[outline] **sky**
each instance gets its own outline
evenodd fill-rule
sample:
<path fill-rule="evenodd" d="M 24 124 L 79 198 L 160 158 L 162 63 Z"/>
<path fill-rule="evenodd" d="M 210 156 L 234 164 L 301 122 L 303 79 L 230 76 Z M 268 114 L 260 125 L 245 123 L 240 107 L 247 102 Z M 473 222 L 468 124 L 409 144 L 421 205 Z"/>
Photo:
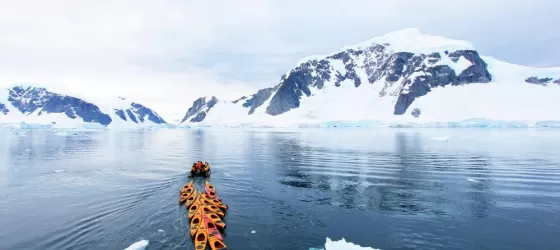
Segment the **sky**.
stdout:
<path fill-rule="evenodd" d="M 407 28 L 417 28 L 423 33 L 471 41 L 481 54 L 509 62 L 538 67 L 560 66 L 559 34 L 555 26 L 560 20 L 560 2 L 553 0 L 509 1 L 501 0 L 427 0 L 423 1 L 409 0 L 305 0 L 218 0 L 214 1 L 164 0 L 153 1 L 141 0 L 48 0 L 4 0 L 0 9 L 0 87 L 21 83 L 61 87 L 83 95 L 99 99 L 123 96 L 152 108 L 167 120 L 181 119 L 196 98 L 213 95 L 225 100 L 251 94 L 260 88 L 272 86 L 303 57 L 330 53 L 340 49 L 392 31 Z"/>

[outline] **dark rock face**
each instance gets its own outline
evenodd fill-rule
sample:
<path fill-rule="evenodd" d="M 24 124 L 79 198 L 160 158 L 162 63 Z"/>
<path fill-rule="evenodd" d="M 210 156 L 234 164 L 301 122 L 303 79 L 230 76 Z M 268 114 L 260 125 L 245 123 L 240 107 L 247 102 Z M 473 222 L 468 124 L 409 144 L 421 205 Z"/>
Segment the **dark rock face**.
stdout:
<path fill-rule="evenodd" d="M 144 123 L 144 117 L 148 115 L 148 120 L 154 123 L 159 124 L 163 124 L 167 122 L 159 116 L 156 112 L 140 104 L 136 103 L 133 102 L 131 105 L 133 109 L 133 112 L 137 114 L 142 123 L 143 121 Z"/>
<path fill-rule="evenodd" d="M 560 84 L 560 78 L 559 78 L 557 79 L 552 83 Z"/>
<path fill-rule="evenodd" d="M 434 88 L 476 83 L 487 83 L 493 80 L 487 68 L 487 64 L 479 55 L 477 51 L 469 50 L 446 51 L 442 53 L 436 52 L 429 54 L 418 54 L 407 52 L 389 52 L 386 45 L 373 45 L 364 48 L 348 49 L 328 56 L 322 59 L 316 59 L 303 62 L 286 74 L 282 76 L 279 84 L 272 88 L 261 89 L 256 94 L 233 101 L 234 105 L 244 99 L 243 107 L 249 108 L 248 115 L 253 114 L 256 108 L 261 107 L 270 97 L 270 101 L 265 110 L 267 114 L 275 116 L 300 107 L 300 99 L 313 95 L 315 91 L 322 90 L 328 84 L 333 84 L 337 87 L 350 83 L 355 87 L 359 87 L 364 84 L 382 84 L 380 93 L 371 93 L 383 96 L 395 96 L 397 100 L 393 112 L 396 116 L 405 114 L 415 99 L 426 95 Z M 198 112 L 204 104 L 195 102 L 185 117 L 197 116 L 195 120 L 200 121 L 204 119 L 207 112 Z M 449 61 L 458 62 L 465 59 L 468 63 L 462 61 L 457 65 L 447 65 Z M 461 66 L 465 67 L 460 69 L 454 66 Z M 420 111 L 412 113 L 420 115 Z"/>
<path fill-rule="evenodd" d="M 552 78 L 542 78 L 534 77 L 530 77 L 526 79 L 525 78 L 525 82 L 529 83 L 534 84 L 545 86 L 553 80 Z M 554 82 L 557 83 L 557 81 L 560 81 L 560 79 L 558 79 Z"/>
<path fill-rule="evenodd" d="M 5 104 L 0 103 L 0 113 L 4 114 L 4 115 L 8 114 L 9 110 L 9 109 L 6 108 Z"/>
<path fill-rule="evenodd" d="M 232 101 L 232 103 L 237 104 L 239 101 L 244 100 L 245 100 L 249 97 L 246 96 L 244 96 L 236 100 Z"/>
<path fill-rule="evenodd" d="M 130 120 L 135 123 L 145 123 L 144 117 L 148 115 L 148 120 L 156 124 L 162 124 L 167 122 L 161 118 L 156 112 L 140 104 L 132 102 L 130 109 L 120 110 L 122 109 L 115 109 L 115 114 L 123 120 L 126 121 Z M 123 99 L 125 98 L 120 98 Z"/>
<path fill-rule="evenodd" d="M 25 114 L 28 114 L 40 109 L 38 115 L 42 115 L 42 112 L 51 113 L 63 113 L 68 117 L 72 119 L 81 118 L 84 122 L 93 123 L 98 123 L 106 126 L 112 122 L 112 120 L 110 116 L 101 112 L 97 106 L 93 104 L 74 97 L 66 96 L 50 92 L 43 88 L 39 88 L 29 87 L 25 88 L 17 86 L 9 90 L 9 94 L 8 101 L 21 112 Z"/>
<path fill-rule="evenodd" d="M 411 113 L 411 115 L 415 117 L 416 118 L 418 118 L 420 115 L 421 114 L 421 110 L 417 108 L 414 108 Z"/>
<path fill-rule="evenodd" d="M 468 50 L 462 50 L 449 53 L 450 59 L 457 60 L 461 55 L 472 64 L 458 75 L 453 69 L 446 65 L 426 66 L 425 64 L 415 67 L 415 72 L 419 72 L 422 74 L 410 78 L 411 74 L 406 76 L 407 78 L 397 100 L 394 112 L 395 115 L 401 115 L 405 113 L 408 108 L 416 98 L 426 95 L 433 87 L 443 87 L 449 85 L 454 86 L 473 83 L 487 83 L 491 81 L 492 77 L 487 69 L 487 65 L 480 57 L 476 51 Z M 418 55 L 422 60 L 427 56 L 424 55 Z M 408 62 L 419 61 L 414 59 Z"/>
<path fill-rule="evenodd" d="M 385 86 L 381 92 L 380 96 L 391 95 L 399 95 L 394 111 L 394 115 L 402 115 L 416 98 L 426 95 L 434 87 L 440 87 L 474 83 L 486 83 L 491 81 L 492 77 L 487 69 L 487 64 L 482 60 L 477 52 L 472 50 L 462 50 L 449 52 L 445 55 L 441 55 L 437 52 L 428 55 L 405 52 L 391 53 L 385 53 L 386 47 L 382 45 L 376 45 L 363 50 L 347 50 L 327 57 L 321 60 L 314 60 L 303 63 L 282 78 L 277 90 L 265 112 L 271 115 L 278 115 L 299 107 L 301 97 L 310 96 L 312 87 L 322 89 L 326 81 L 334 80 L 335 86 L 340 86 L 341 82 L 347 80 L 353 81 L 355 87 L 359 87 L 363 82 L 376 83 L 385 82 Z M 456 72 L 449 66 L 437 63 L 441 61 L 442 56 L 449 56 L 453 62 L 457 62 L 461 56 L 470 62 L 470 66 L 461 72 Z M 396 93 L 387 93 L 386 90 L 394 84 L 402 84 L 401 92 Z M 355 72 L 362 66 L 368 78 L 362 80 Z M 341 63 L 345 66 L 342 74 L 333 67 L 332 63 Z M 359 58 L 364 61 L 355 61 Z"/>
<path fill-rule="evenodd" d="M 131 120 L 132 121 L 135 123 L 138 123 L 138 121 L 135 116 L 129 108 L 128 110 L 127 108 L 126 113 Z"/>
<path fill-rule="evenodd" d="M 269 99 L 275 89 L 273 88 L 267 88 L 259 90 L 256 94 L 253 95 L 243 103 L 243 107 L 249 108 L 249 110 L 248 114 L 250 115 L 254 113 L 255 109 L 261 106 L 265 101 Z"/>
<path fill-rule="evenodd" d="M 318 61 L 314 61 L 306 62 L 299 66 L 289 74 L 283 76 L 280 84 L 276 86 L 277 90 L 275 94 L 272 98 L 268 107 L 266 107 L 266 113 L 273 115 L 277 115 L 285 112 L 293 108 L 299 107 L 300 103 L 300 98 L 302 95 L 311 96 L 310 86 L 317 87 L 318 89 L 322 89 L 325 81 L 332 79 L 330 73 L 328 72 L 329 62 L 325 60 Z"/>
<path fill-rule="evenodd" d="M 278 115 L 300 106 L 300 98 L 304 95 L 308 97 L 311 95 L 311 87 L 322 89 L 327 81 L 334 79 L 335 86 L 340 86 L 341 82 L 347 80 L 352 80 L 357 88 L 363 82 L 356 74 L 355 69 L 357 65 L 353 58 L 362 54 L 364 51 L 348 50 L 333 55 L 321 60 L 313 60 L 303 63 L 282 77 L 280 84 L 276 86 L 278 90 L 272 98 L 269 105 L 266 109 L 266 113 L 272 115 Z M 344 65 L 345 73 L 344 76 L 338 72 L 333 73 L 333 65 L 331 65 L 331 60 L 339 60 Z"/>
<path fill-rule="evenodd" d="M 119 117 L 125 121 L 127 121 L 127 118 L 123 110 L 115 110 L 115 112 Z"/>
<path fill-rule="evenodd" d="M 218 100 L 215 96 L 212 96 L 210 100 L 207 102 L 205 97 L 198 98 L 198 99 L 194 101 L 192 106 L 188 110 L 185 116 L 181 122 L 182 123 L 187 122 L 185 121 L 196 122 L 200 122 L 204 120 L 207 114 L 210 110 L 213 107 L 217 104 Z"/>
<path fill-rule="evenodd" d="M 8 101 L 23 114 L 37 113 L 38 116 L 44 113 L 64 113 L 68 118 L 75 119 L 81 119 L 85 122 L 90 123 L 97 123 L 106 126 L 112 122 L 111 116 L 102 112 L 97 105 L 85 101 L 75 97 L 53 93 L 44 88 L 32 87 L 24 87 L 18 86 L 8 90 Z M 115 114 L 121 119 L 125 121 L 132 121 L 136 123 L 144 122 L 146 115 L 150 121 L 160 124 L 165 122 L 159 115 L 150 109 L 142 105 L 136 103 L 132 103 L 129 109 L 121 110 L 115 108 Z M 0 112 L 6 114 L 10 111 L 3 104 L 0 107 Z"/>

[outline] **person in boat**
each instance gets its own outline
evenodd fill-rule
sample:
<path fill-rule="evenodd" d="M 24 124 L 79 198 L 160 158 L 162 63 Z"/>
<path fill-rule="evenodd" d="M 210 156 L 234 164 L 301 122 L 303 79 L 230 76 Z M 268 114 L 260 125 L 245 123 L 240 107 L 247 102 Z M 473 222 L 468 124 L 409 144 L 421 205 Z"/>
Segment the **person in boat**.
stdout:
<path fill-rule="evenodd" d="M 192 173 L 196 172 L 196 163 L 197 162 L 193 163 L 191 168 L 191 172 L 194 172 Z"/>
<path fill-rule="evenodd" d="M 208 162 L 205 161 L 204 163 L 201 161 L 196 161 L 198 162 L 194 162 L 191 168 L 191 173 L 194 174 L 198 174 L 205 173 L 209 172 L 210 169 L 208 168 L 210 167 Z"/>
<path fill-rule="evenodd" d="M 194 163 L 193 164 L 191 168 L 191 172 L 194 173 L 198 173 L 196 174 L 200 173 L 200 171 L 202 167 L 202 163 L 203 162 L 199 161 Z"/>

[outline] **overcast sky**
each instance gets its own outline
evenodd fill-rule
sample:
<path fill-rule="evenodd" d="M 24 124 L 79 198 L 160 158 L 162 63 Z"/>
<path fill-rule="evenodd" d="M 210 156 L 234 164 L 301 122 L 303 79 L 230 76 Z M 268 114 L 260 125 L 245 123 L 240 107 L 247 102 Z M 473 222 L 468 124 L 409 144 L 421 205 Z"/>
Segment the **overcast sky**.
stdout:
<path fill-rule="evenodd" d="M 423 0 L 346 0 L 342 1 L 316 0 L 218 0 L 214 1 L 162 0 L 153 1 L 135 0 L 58 0 L 14 1 L 2 0 L 0 11 L 0 85 L 9 85 L 22 82 L 64 86 L 78 92 L 99 97 L 126 96 L 154 109 L 168 119 L 181 117 L 196 97 L 213 94 L 230 99 L 260 88 L 274 85 L 302 57 L 333 52 L 347 45 L 355 44 L 391 31 L 413 27 L 424 33 L 471 41 L 480 53 L 513 63 L 542 67 L 560 66 L 560 34 L 558 30 L 560 1 L 554 0 Z"/>

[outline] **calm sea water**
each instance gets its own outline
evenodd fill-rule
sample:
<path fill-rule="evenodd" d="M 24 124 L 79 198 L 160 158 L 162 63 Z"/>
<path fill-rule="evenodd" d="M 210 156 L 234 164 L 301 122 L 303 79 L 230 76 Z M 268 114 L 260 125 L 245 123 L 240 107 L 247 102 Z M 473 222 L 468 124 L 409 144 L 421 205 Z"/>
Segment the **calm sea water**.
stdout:
<path fill-rule="evenodd" d="M 110 131 L 87 132 L 68 136 L 51 131 L 0 131 L 0 249 L 20 250 L 29 249 L 122 249 L 140 240 L 149 240 L 148 249 L 192 249 L 185 208 L 178 204 L 178 191 L 189 180 L 186 174 L 192 162 L 200 159 L 211 162 L 214 172 L 210 180 L 223 200 L 231 208 L 226 216 L 225 243 L 232 249 L 306 249 L 323 246 L 327 237 L 336 240 L 343 238 L 356 244 L 385 249 L 560 249 L 560 131 L 502 130 L 352 130 L 319 130 L 309 129 L 286 131 L 216 129 L 212 130 Z"/>

